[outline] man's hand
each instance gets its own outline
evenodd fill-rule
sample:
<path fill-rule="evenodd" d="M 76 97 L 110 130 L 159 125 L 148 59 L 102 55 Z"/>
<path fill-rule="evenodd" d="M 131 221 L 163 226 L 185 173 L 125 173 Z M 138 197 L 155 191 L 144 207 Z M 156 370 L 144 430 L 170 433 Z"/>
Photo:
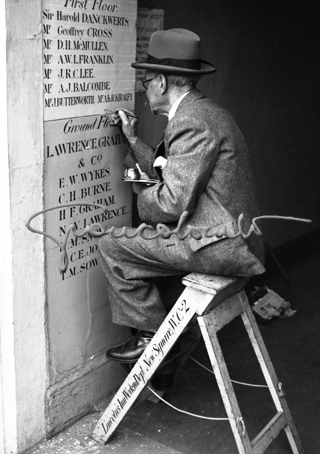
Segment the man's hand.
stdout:
<path fill-rule="evenodd" d="M 137 134 L 138 118 L 132 112 L 127 109 L 121 108 L 116 110 L 116 113 L 112 117 L 112 121 L 111 125 L 113 125 L 121 127 L 124 134 L 131 145 L 135 143 L 137 138 Z"/>

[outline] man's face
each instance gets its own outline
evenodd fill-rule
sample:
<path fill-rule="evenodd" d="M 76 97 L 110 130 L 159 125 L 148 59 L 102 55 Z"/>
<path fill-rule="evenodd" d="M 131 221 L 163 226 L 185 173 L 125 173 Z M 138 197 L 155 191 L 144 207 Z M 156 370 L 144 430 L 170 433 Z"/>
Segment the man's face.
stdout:
<path fill-rule="evenodd" d="M 158 114 L 162 112 L 160 110 L 162 98 L 160 91 L 159 82 L 159 75 L 155 73 L 150 72 L 146 72 L 144 80 L 148 80 L 147 84 L 146 95 L 148 99 L 151 111 L 154 114 Z"/>

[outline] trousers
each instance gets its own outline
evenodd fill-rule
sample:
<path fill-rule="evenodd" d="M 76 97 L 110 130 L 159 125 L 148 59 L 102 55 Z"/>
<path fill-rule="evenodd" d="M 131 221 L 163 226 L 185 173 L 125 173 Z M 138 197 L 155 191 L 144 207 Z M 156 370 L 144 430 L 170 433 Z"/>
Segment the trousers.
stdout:
<path fill-rule="evenodd" d="M 244 240 L 240 237 L 233 239 L 226 238 L 206 246 L 194 252 L 190 248 L 188 239 L 173 242 L 161 237 L 147 240 L 138 235 L 132 238 L 121 237 L 117 239 L 110 234 L 101 237 L 98 243 L 99 259 L 107 280 L 107 289 L 114 323 L 138 329 L 156 332 L 167 314 L 165 302 L 162 301 L 160 292 L 155 283 L 153 278 L 183 275 L 193 272 L 233 276 L 249 276 L 263 272 L 264 268 L 257 258 L 252 254 Z M 127 228 L 128 236 L 132 235 L 136 229 Z M 155 234 L 157 231 L 151 231 L 150 235 Z"/>

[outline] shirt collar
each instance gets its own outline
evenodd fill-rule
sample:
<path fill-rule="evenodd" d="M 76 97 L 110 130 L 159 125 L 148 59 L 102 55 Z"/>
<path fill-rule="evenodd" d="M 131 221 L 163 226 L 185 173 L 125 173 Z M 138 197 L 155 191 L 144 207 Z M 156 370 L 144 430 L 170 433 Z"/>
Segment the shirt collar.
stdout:
<path fill-rule="evenodd" d="M 183 99 L 191 90 L 189 90 L 179 97 L 172 106 L 169 112 L 168 117 L 168 121 L 170 121 L 174 116 L 179 106 L 179 105 Z"/>

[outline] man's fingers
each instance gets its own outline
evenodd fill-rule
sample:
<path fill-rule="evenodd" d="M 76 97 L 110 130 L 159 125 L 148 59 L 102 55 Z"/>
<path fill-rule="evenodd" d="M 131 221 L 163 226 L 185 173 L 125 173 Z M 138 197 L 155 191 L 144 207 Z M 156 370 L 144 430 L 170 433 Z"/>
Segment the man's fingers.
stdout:
<path fill-rule="evenodd" d="M 137 118 L 130 110 L 122 108 L 118 108 L 112 116 L 112 125 L 117 125 L 121 122 L 124 124 L 129 124 L 132 118 L 137 119 Z"/>
<path fill-rule="evenodd" d="M 118 125 L 121 121 L 121 119 L 118 114 L 114 114 L 113 116 L 112 114 L 112 118 L 111 125 Z"/>
<path fill-rule="evenodd" d="M 134 113 L 131 111 L 125 108 L 117 108 L 116 111 L 118 114 L 121 110 L 122 111 L 130 116 L 136 117 Z"/>
<path fill-rule="evenodd" d="M 129 122 L 128 121 L 127 112 L 122 109 L 118 109 L 120 110 L 117 110 L 118 115 L 123 123 L 125 124 Z"/>

